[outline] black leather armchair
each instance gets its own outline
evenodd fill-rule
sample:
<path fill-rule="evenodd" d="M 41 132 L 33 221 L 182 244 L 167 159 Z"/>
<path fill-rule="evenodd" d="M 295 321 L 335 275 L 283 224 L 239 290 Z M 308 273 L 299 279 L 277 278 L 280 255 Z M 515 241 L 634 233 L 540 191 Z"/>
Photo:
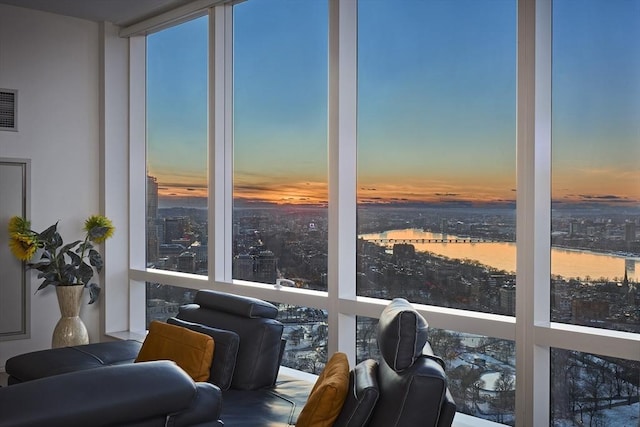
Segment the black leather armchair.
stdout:
<path fill-rule="evenodd" d="M 396 298 L 382 312 L 378 325 L 377 341 L 381 357 L 378 366 L 378 378 L 379 396 L 369 423 L 369 427 L 447 427 L 451 425 L 455 414 L 456 407 L 448 388 L 442 360 L 434 355 L 428 342 L 428 323 L 405 299 Z"/>
<path fill-rule="evenodd" d="M 175 426 L 220 427 L 221 390 L 212 384 L 201 382 L 196 383 L 174 363 L 169 361 L 139 363 L 108 366 L 54 375 L 0 388 L 0 427 L 96 427 L 119 426 L 156 427 Z"/>

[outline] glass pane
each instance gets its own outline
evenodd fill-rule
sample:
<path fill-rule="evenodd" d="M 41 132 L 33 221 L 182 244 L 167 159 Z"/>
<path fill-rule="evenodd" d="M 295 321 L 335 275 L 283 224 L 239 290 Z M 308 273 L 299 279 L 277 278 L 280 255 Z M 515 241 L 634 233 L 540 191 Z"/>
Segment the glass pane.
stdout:
<path fill-rule="evenodd" d="M 287 285 L 326 290 L 327 254 L 327 23 L 327 2 L 316 1 L 264 0 L 241 3 L 234 6 L 234 26 L 233 215 L 233 278 L 264 283 L 275 283 L 278 278 L 290 279 Z"/>
<path fill-rule="evenodd" d="M 327 312 L 321 309 L 274 303 L 278 308 L 278 314 L 277 319 L 284 324 L 283 338 L 287 340 L 281 365 L 313 374 L 321 374 L 328 359 L 327 354 L 328 333 Z"/>
<path fill-rule="evenodd" d="M 551 294 L 552 320 L 562 322 L 640 333 L 640 312 L 638 308 L 638 280 L 640 276 L 640 241 L 638 234 L 640 215 L 640 82 L 640 3 L 636 1 L 591 0 L 578 2 L 570 0 L 553 0 L 553 66 L 552 165 Z"/>
<path fill-rule="evenodd" d="M 515 81 L 516 59 L 516 2 L 512 0 L 475 1 L 397 1 L 392 8 L 387 1 L 361 0 L 358 5 L 358 295 L 388 298 L 403 296 L 415 302 L 479 311 L 514 315 L 512 296 L 515 284 Z"/>
<path fill-rule="evenodd" d="M 207 275 L 207 95 L 208 17 L 202 17 L 147 36 L 147 194 L 146 233 L 147 267 Z"/>
<path fill-rule="evenodd" d="M 488 337 L 461 333 L 433 328 L 429 329 L 429 342 L 435 354 L 444 360 L 448 379 L 449 389 L 456 403 L 458 412 L 508 425 L 515 425 L 515 342 Z M 376 340 L 377 319 L 357 317 L 356 332 L 357 354 L 357 362 L 372 358 L 380 361 Z"/>
<path fill-rule="evenodd" d="M 640 383 L 640 362 L 599 356 L 592 354 L 551 348 L 551 425 L 555 427 L 587 426 L 598 427 L 629 427 L 638 425 L 640 418 L 640 405 L 638 401 L 638 395 Z"/>
<path fill-rule="evenodd" d="M 153 320 L 164 322 L 169 318 L 177 315 L 180 306 L 193 303 L 197 290 L 158 283 L 146 282 L 146 329 Z"/>
<path fill-rule="evenodd" d="M 234 35 L 233 190 L 233 278 L 264 283 L 275 283 L 277 278 L 291 279 L 285 284 L 316 289 L 326 289 L 327 255 L 327 75 L 327 2 L 304 2 L 281 0 L 265 0 L 234 5 Z"/>

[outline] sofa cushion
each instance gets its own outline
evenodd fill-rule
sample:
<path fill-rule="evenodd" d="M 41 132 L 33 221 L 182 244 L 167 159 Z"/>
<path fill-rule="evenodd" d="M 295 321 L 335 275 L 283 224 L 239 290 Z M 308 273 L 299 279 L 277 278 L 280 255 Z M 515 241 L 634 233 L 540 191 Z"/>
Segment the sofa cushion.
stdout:
<path fill-rule="evenodd" d="M 341 410 L 346 399 L 349 383 L 349 364 L 346 354 L 337 351 L 329 360 L 322 371 L 312 389 L 308 401 L 304 406 L 298 418 L 296 425 L 298 427 L 332 427 Z"/>
<path fill-rule="evenodd" d="M 239 336 L 234 332 L 216 328 L 212 328 L 198 323 L 190 322 L 172 317 L 167 320 L 167 323 L 183 327 L 201 333 L 211 336 L 215 344 L 215 351 L 210 371 L 210 376 L 208 381 L 216 385 L 222 390 L 227 390 L 231 384 L 235 366 L 239 343 Z"/>
<path fill-rule="evenodd" d="M 211 336 L 182 327 L 153 320 L 150 325 L 148 334 L 135 361 L 140 362 L 160 360 L 172 360 L 196 381 L 205 381 L 209 379 L 214 350 L 214 343 Z"/>
<path fill-rule="evenodd" d="M 396 298 L 386 306 L 382 313 L 378 323 L 377 337 L 379 350 L 382 357 L 391 368 L 397 371 L 401 371 L 410 367 L 421 354 L 428 337 L 428 324 L 424 317 L 418 313 L 406 299 Z"/>
<path fill-rule="evenodd" d="M 281 372 L 274 386 L 255 390 L 238 390 L 230 389 L 222 392 L 223 408 L 220 416 L 226 426 L 239 427 L 254 427 L 258 426 L 281 427 L 295 425 L 295 422 L 308 398 L 314 383 L 300 377 Z"/>
<path fill-rule="evenodd" d="M 367 425 L 375 406 L 379 396 L 379 388 L 377 378 L 378 364 L 374 359 L 369 359 L 357 364 L 355 368 L 351 370 L 349 377 L 349 387 L 347 396 L 341 412 L 333 425 L 335 427 L 361 427 Z"/>

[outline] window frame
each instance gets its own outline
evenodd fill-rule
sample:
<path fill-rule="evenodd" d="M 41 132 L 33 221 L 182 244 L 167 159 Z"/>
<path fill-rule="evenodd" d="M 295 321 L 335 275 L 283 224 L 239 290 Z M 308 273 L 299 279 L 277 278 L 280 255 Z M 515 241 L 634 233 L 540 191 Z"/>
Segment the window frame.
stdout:
<path fill-rule="evenodd" d="M 329 338 L 328 347 L 329 355 L 338 350 L 346 353 L 353 365 L 356 353 L 355 316 L 378 317 L 388 301 L 356 296 L 356 216 L 357 0 L 327 0 L 329 4 L 329 78 L 328 97 L 329 197 L 328 292 L 321 292 L 232 280 L 231 222 L 232 214 L 232 106 L 233 65 L 232 60 L 232 3 L 209 4 L 196 11 L 176 11 L 176 16 L 166 16 L 162 22 L 155 20 L 124 29 L 119 34 L 129 36 L 129 286 L 118 287 L 105 296 L 105 332 L 116 337 L 141 336 L 145 328 L 145 282 L 158 282 L 186 288 L 219 290 L 289 304 L 328 310 Z M 515 317 L 415 304 L 432 327 L 516 341 L 516 426 L 548 425 L 550 394 L 550 347 L 640 361 L 640 334 L 550 322 L 550 251 L 551 193 L 551 0 L 515 0 L 517 4 L 517 117 L 516 121 L 517 167 L 517 224 L 516 229 L 518 282 Z M 204 14 L 209 14 L 209 199 L 208 206 L 209 238 L 209 277 L 150 269 L 145 266 L 145 219 L 146 145 L 145 115 L 146 33 Z M 497 424 L 457 414 L 454 426 Z M 128 326 L 115 313 L 128 312 Z"/>

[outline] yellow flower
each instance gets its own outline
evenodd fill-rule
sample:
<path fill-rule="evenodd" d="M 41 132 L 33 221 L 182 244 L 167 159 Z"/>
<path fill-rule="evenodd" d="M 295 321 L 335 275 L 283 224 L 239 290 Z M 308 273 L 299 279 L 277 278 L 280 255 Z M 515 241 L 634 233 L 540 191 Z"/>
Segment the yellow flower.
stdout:
<path fill-rule="evenodd" d="M 34 236 L 17 232 L 11 232 L 9 240 L 9 244 L 11 252 L 21 261 L 27 261 L 33 257 L 38 248 L 38 241 Z"/>
<path fill-rule="evenodd" d="M 99 244 L 103 242 L 112 236 L 115 230 L 115 228 L 112 223 L 107 217 L 100 215 L 92 215 L 85 221 L 85 225 L 84 229 L 88 234 L 89 239 L 94 242 Z"/>
<path fill-rule="evenodd" d="M 29 230 L 30 226 L 30 222 L 21 217 L 17 216 L 13 216 L 10 220 L 8 226 L 9 233 L 23 233 Z"/>

